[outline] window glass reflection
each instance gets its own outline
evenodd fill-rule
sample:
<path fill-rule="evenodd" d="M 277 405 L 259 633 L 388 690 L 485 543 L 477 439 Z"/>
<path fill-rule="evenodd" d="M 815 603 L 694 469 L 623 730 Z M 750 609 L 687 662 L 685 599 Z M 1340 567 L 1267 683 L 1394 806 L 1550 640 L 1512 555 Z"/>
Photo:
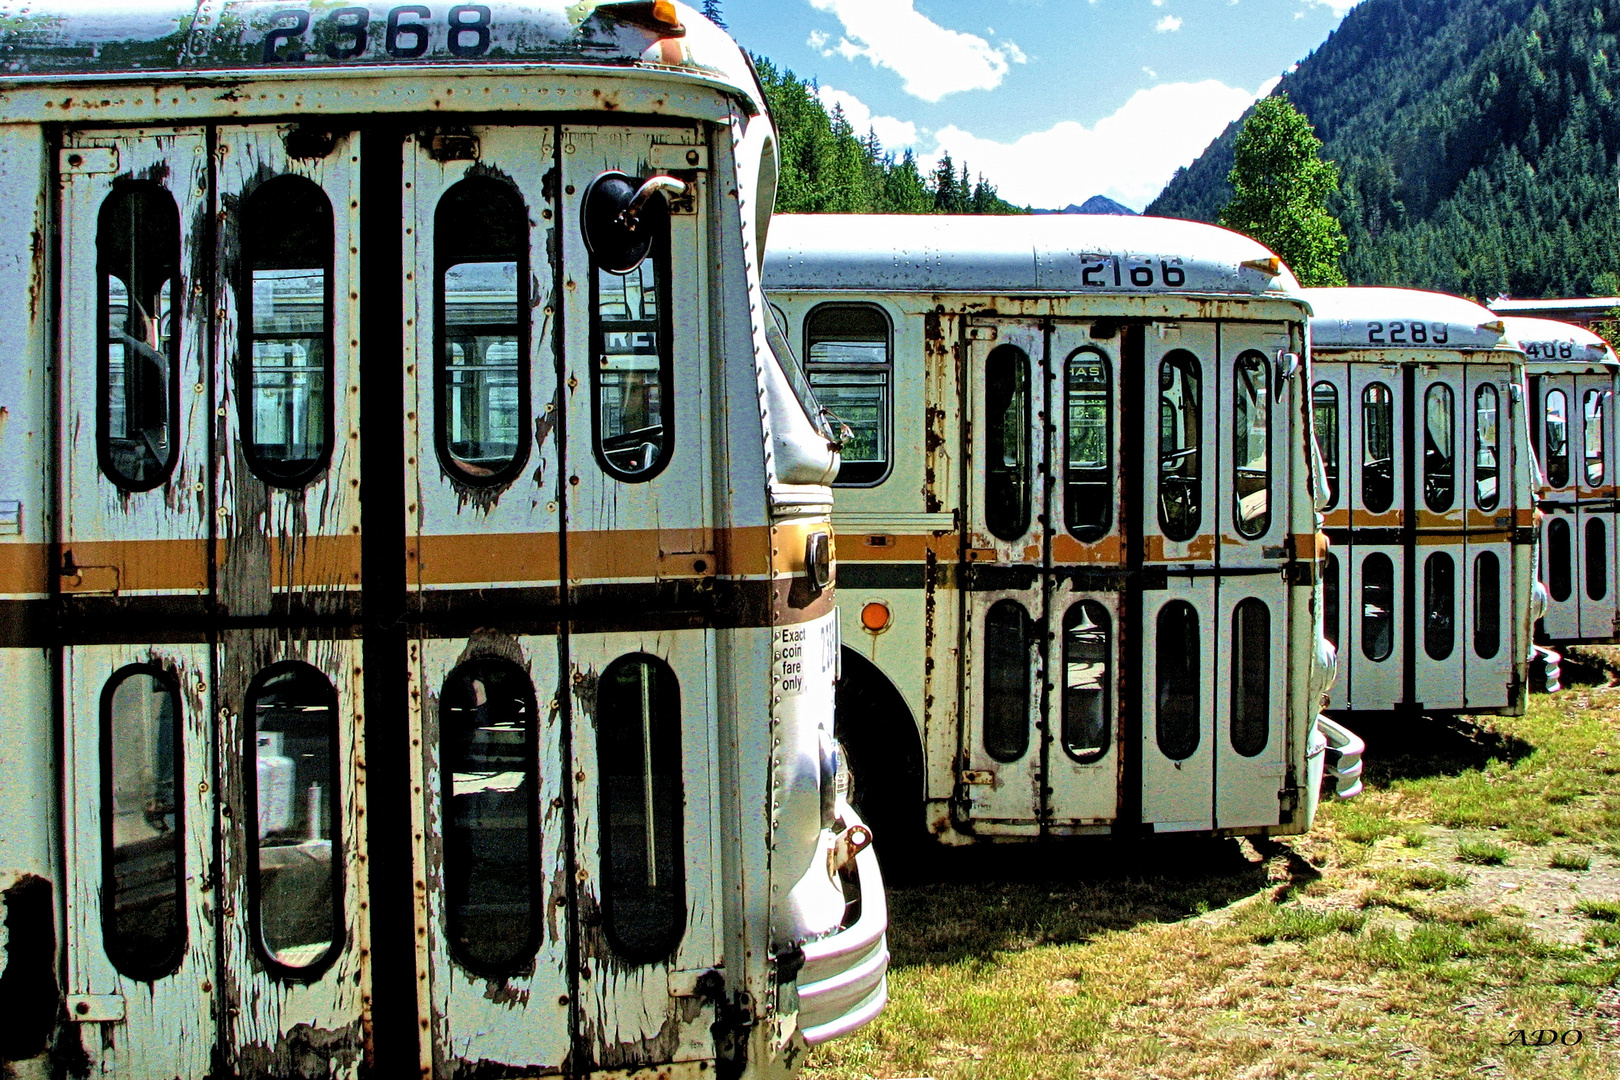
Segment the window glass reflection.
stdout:
<path fill-rule="evenodd" d="M 1455 500 L 1455 443 L 1454 396 L 1451 387 L 1441 383 L 1430 384 L 1425 396 L 1424 497 L 1428 509 L 1434 512 L 1444 512 L 1451 509 Z"/>
<path fill-rule="evenodd" d="M 815 308 L 806 319 L 807 372 L 817 400 L 831 419 L 834 431 L 848 430 L 842 436 L 842 465 L 836 483 L 847 486 L 876 483 L 886 475 L 890 462 L 889 421 L 892 370 L 890 322 L 882 310 L 870 305 L 826 304 Z"/>
<path fill-rule="evenodd" d="M 1568 435 L 1568 399 L 1563 390 L 1553 389 L 1546 394 L 1545 401 L 1544 439 L 1543 444 L 1546 457 L 1547 479 L 1550 485 L 1557 488 L 1567 487 L 1570 481 Z"/>
<path fill-rule="evenodd" d="M 1329 500 L 1324 510 L 1331 510 L 1339 504 L 1339 400 L 1337 387 L 1330 382 L 1322 381 L 1315 384 L 1312 394 L 1313 416 L 1318 444 L 1322 456 L 1329 493 Z"/>
<path fill-rule="evenodd" d="M 1475 422 L 1474 465 L 1476 506 L 1483 511 L 1494 510 L 1499 502 L 1500 452 L 1498 404 L 1499 396 L 1495 386 L 1487 384 L 1478 387 L 1475 396 Z"/>
<path fill-rule="evenodd" d="M 1030 738 L 1031 666 L 1028 638 L 1028 619 L 1022 606 L 1016 600 L 1004 599 L 995 603 L 986 613 L 984 627 L 984 695 L 983 738 L 985 751 L 998 762 L 1009 763 L 1021 759 L 1028 751 Z"/>
<path fill-rule="evenodd" d="M 1196 357 L 1182 349 L 1167 355 L 1160 363 L 1159 434 L 1159 520 L 1165 536 L 1173 541 L 1185 541 L 1197 536 L 1201 523 L 1202 467 L 1201 443 L 1202 427 L 1201 368 Z"/>
<path fill-rule="evenodd" d="M 1028 356 L 1016 346 L 1004 345 L 993 350 L 985 361 L 985 515 L 987 528 L 1001 540 L 1017 540 L 1029 530 L 1031 511 L 1031 460 L 1030 447 L 1031 413 L 1029 394 L 1030 364 Z"/>
<path fill-rule="evenodd" d="M 1201 690 L 1200 667 L 1203 651 L 1197 611 L 1186 601 L 1175 600 L 1168 603 L 1158 612 L 1156 642 L 1156 740 L 1161 753 L 1175 761 L 1188 759 L 1197 751 L 1201 738 Z"/>
<path fill-rule="evenodd" d="M 1362 564 L 1361 583 L 1361 648 L 1366 659 L 1378 662 L 1388 659 L 1393 651 L 1394 641 L 1394 566 L 1389 556 L 1382 553 L 1375 553 L 1366 557 Z"/>
<path fill-rule="evenodd" d="M 1241 535 L 1252 538 L 1264 535 L 1270 527 L 1269 487 L 1270 475 L 1270 383 L 1271 367 L 1265 356 L 1257 351 L 1247 351 L 1240 356 L 1234 366 L 1233 466 L 1236 527 Z"/>
<path fill-rule="evenodd" d="M 1590 389 L 1583 394 L 1583 434 L 1585 486 L 1594 487 L 1602 484 L 1605 472 L 1604 449 L 1604 419 L 1606 391 Z"/>
<path fill-rule="evenodd" d="M 1454 650 L 1456 615 L 1455 563 L 1451 555 L 1440 552 L 1429 555 L 1424 564 L 1424 649 L 1430 660 L 1445 661 Z"/>
<path fill-rule="evenodd" d="M 1371 383 L 1364 390 L 1362 397 L 1362 451 L 1361 472 L 1362 502 L 1365 509 L 1373 513 L 1387 513 L 1394 501 L 1394 424 L 1393 399 L 1390 389 L 1382 383 Z"/>
<path fill-rule="evenodd" d="M 1111 528 L 1113 503 L 1111 404 L 1111 372 L 1108 358 L 1100 352 L 1087 349 L 1072 353 L 1065 366 L 1066 423 L 1065 438 L 1064 511 L 1068 530 L 1082 540 L 1095 541 Z"/>
<path fill-rule="evenodd" d="M 1086 763 L 1100 759 L 1109 749 L 1111 734 L 1112 646 L 1110 613 L 1100 603 L 1087 600 L 1072 604 L 1065 614 L 1063 625 L 1063 694 L 1061 706 L 1061 731 L 1064 751 L 1077 762 Z"/>

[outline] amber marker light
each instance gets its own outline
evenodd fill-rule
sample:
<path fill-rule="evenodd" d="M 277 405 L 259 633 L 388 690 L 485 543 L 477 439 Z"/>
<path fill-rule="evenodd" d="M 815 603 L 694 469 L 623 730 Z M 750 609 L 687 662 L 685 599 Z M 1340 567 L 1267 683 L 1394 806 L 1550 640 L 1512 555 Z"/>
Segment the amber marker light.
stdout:
<path fill-rule="evenodd" d="M 890 627 L 891 620 L 891 613 L 887 604 L 880 601 L 870 601 L 865 604 L 861 611 L 861 620 L 863 628 L 872 634 L 880 634 Z"/>

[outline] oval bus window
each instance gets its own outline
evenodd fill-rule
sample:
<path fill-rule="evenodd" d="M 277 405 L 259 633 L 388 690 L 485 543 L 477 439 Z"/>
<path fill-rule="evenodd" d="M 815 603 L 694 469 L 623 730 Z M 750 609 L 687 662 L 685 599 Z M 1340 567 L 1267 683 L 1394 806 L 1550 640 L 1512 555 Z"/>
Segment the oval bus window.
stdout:
<path fill-rule="evenodd" d="M 1377 662 L 1385 660 L 1392 654 L 1394 644 L 1394 567 L 1389 555 L 1375 553 L 1366 557 L 1361 566 L 1361 646 L 1365 658 Z"/>
<path fill-rule="evenodd" d="M 242 279 L 240 283 L 241 339 L 237 384 L 248 467 L 265 483 L 294 488 L 308 482 L 326 467 L 332 444 L 331 388 L 332 384 L 331 272 L 334 230 L 331 204 L 322 188 L 306 178 L 288 175 L 266 181 L 243 202 L 241 210 Z"/>
<path fill-rule="evenodd" d="M 1063 625 L 1063 696 L 1061 708 L 1061 731 L 1064 751 L 1078 763 L 1088 763 L 1100 759 L 1109 749 L 1111 734 L 1111 700 L 1112 650 L 1110 613 L 1100 604 L 1090 600 L 1073 603 L 1065 613 Z"/>
<path fill-rule="evenodd" d="M 1233 750 L 1244 757 L 1255 757 L 1264 751 L 1269 742 L 1271 709 L 1270 685 L 1271 633 L 1269 607 L 1261 600 L 1252 596 L 1237 604 L 1233 613 L 1232 641 L 1232 677 L 1230 711 L 1230 737 Z"/>
<path fill-rule="evenodd" d="M 106 953 L 118 972 L 135 979 L 154 980 L 175 970 L 185 950 L 187 935 L 184 886 L 184 794 L 179 693 L 176 678 L 156 665 L 132 665 L 113 674 L 101 695 L 103 872 L 103 934 Z"/>
<path fill-rule="evenodd" d="M 1198 612 L 1186 601 L 1175 600 L 1166 604 L 1158 613 L 1156 631 L 1156 738 L 1159 749 L 1166 757 L 1179 761 L 1190 757 L 1197 751 L 1201 738 L 1199 661 L 1203 657 Z"/>
<path fill-rule="evenodd" d="M 1165 357 L 1160 363 L 1159 436 L 1159 521 L 1165 536 L 1174 541 L 1185 541 L 1197 536 L 1201 523 L 1202 468 L 1201 464 L 1202 408 L 1200 363 L 1192 354 L 1183 350 L 1176 350 Z"/>
<path fill-rule="evenodd" d="M 595 715 L 600 775 L 603 924 L 609 943 L 619 956 L 632 963 L 649 963 L 668 958 L 679 945 L 686 927 L 683 760 L 680 687 L 668 663 L 653 655 L 638 653 L 616 659 L 603 673 L 598 684 Z"/>
<path fill-rule="evenodd" d="M 246 712 L 253 722 L 245 730 L 244 760 L 249 822 L 256 822 L 256 852 L 249 864 L 249 914 L 256 948 L 277 974 L 309 978 L 339 953 L 342 943 L 340 810 L 337 694 L 327 676 L 303 662 L 283 662 L 267 668 L 251 682 L 246 698 Z"/>
<path fill-rule="evenodd" d="M 1588 519 L 1584 527 L 1586 552 L 1585 567 L 1585 590 L 1588 598 L 1595 601 L 1604 599 L 1607 591 L 1607 569 L 1610 561 L 1604 519 L 1595 516 Z"/>
<path fill-rule="evenodd" d="M 1496 657 L 1500 647 L 1501 606 L 1500 560 L 1494 552 L 1484 551 L 1476 557 L 1474 575 L 1474 651 L 1482 660 Z"/>
<path fill-rule="evenodd" d="M 442 197 L 435 211 L 435 254 L 437 281 L 436 444 L 442 467 L 456 480 L 471 487 L 502 484 L 517 476 L 527 457 L 529 318 L 529 244 L 527 208 L 513 186 L 489 177 L 473 177 L 453 185 Z"/>
<path fill-rule="evenodd" d="M 1553 388 L 1545 397 L 1544 445 L 1546 453 L 1547 480 L 1552 487 L 1561 488 L 1569 485 L 1568 400 L 1563 390 Z"/>
<path fill-rule="evenodd" d="M 1262 353 L 1251 350 L 1239 356 L 1234 365 L 1233 481 L 1236 527 L 1241 535 L 1251 538 L 1261 537 L 1269 530 L 1271 518 L 1269 499 L 1270 464 L 1270 383 L 1271 365 Z"/>
<path fill-rule="evenodd" d="M 1425 503 L 1429 510 L 1437 513 L 1451 510 L 1455 500 L 1455 399 L 1451 387 L 1442 383 L 1430 384 L 1425 396 L 1424 493 Z"/>
<path fill-rule="evenodd" d="M 1585 486 L 1594 487 L 1602 484 L 1605 473 L 1604 448 L 1604 403 L 1608 390 L 1589 389 L 1584 393 L 1582 401 Z"/>
<path fill-rule="evenodd" d="M 1495 386 L 1484 384 L 1477 388 L 1475 398 L 1474 476 L 1476 505 L 1482 511 L 1493 511 L 1499 503 L 1500 461 L 1499 418 L 1498 414 L 1499 396 Z"/>
<path fill-rule="evenodd" d="M 1339 504 L 1339 398 L 1337 386 L 1327 380 L 1315 383 L 1312 392 L 1312 404 L 1317 440 L 1325 471 L 1329 497 L 1324 510 L 1331 510 Z"/>
<path fill-rule="evenodd" d="M 1337 650 L 1340 640 L 1340 562 L 1337 553 L 1329 552 L 1323 570 L 1323 631 L 1326 638 Z"/>
<path fill-rule="evenodd" d="M 1424 564 L 1424 647 L 1429 659 L 1442 662 L 1452 654 L 1455 642 L 1456 604 L 1456 569 L 1454 560 L 1450 554 L 1439 552 L 1429 555 Z"/>
<path fill-rule="evenodd" d="M 179 409 L 180 236 L 179 212 L 169 191 L 151 181 L 119 181 L 100 209 L 97 231 L 100 340 L 98 375 L 98 450 L 102 471 L 114 484 L 128 491 L 149 491 L 165 482 L 174 465 L 178 450 Z"/>
<path fill-rule="evenodd" d="M 1385 513 L 1391 508 L 1394 496 L 1394 424 L 1393 399 L 1390 389 L 1384 384 L 1374 382 L 1365 387 L 1362 397 L 1362 441 L 1361 486 L 1363 508 L 1372 513 Z"/>
<path fill-rule="evenodd" d="M 538 738 L 534 692 L 528 676 L 516 663 L 500 658 L 478 657 L 461 664 L 447 675 L 439 700 L 441 792 L 447 934 L 452 955 L 466 969 L 485 978 L 500 978 L 524 968 L 538 949 L 540 931 Z"/>
<path fill-rule="evenodd" d="M 1018 761 L 1028 752 L 1030 738 L 1031 669 L 1028 620 L 1023 608 L 1016 600 L 1003 599 L 992 605 L 985 615 L 983 652 L 984 666 L 983 742 L 985 751 L 996 761 L 1007 763 Z"/>
<path fill-rule="evenodd" d="M 1571 532 L 1568 520 L 1563 517 L 1554 517 L 1547 524 L 1546 532 L 1548 571 L 1548 591 L 1553 601 L 1564 602 L 1568 600 L 1572 591 L 1572 575 Z"/>
<path fill-rule="evenodd" d="M 1099 351 L 1082 348 L 1071 355 L 1065 365 L 1065 437 L 1064 508 L 1066 528 L 1081 541 L 1094 542 L 1107 534 L 1112 524 L 1113 494 L 1111 408 L 1111 371 L 1108 357 Z"/>
<path fill-rule="evenodd" d="M 1005 541 L 1017 540 L 1027 532 L 1030 524 L 1031 488 L 1029 358 L 1019 347 L 1003 344 L 991 352 L 985 361 L 985 521 L 990 533 Z"/>

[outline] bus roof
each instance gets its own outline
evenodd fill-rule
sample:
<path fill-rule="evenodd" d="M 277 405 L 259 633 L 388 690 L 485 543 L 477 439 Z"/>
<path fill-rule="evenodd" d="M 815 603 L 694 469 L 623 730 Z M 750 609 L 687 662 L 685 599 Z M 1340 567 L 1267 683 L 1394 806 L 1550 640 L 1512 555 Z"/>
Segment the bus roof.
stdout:
<path fill-rule="evenodd" d="M 438 65 L 610 65 L 692 73 L 729 84 L 758 110 L 761 96 L 745 55 L 726 33 L 686 5 L 606 0 L 490 0 L 478 5 L 355 3 L 349 0 L 0 0 L 0 87 L 50 78 L 82 82 L 135 77 L 146 80 L 248 71 L 311 75 L 338 69 L 388 75 L 410 68 Z M 666 22 L 672 9 L 678 24 Z"/>
<path fill-rule="evenodd" d="M 1464 351 L 1501 348 L 1513 349 L 1517 347 L 1504 336 L 1502 317 L 1469 300 L 1443 293 L 1412 289 L 1375 287 L 1307 288 L 1303 291 L 1315 312 L 1310 322 L 1313 349 L 1365 349 L 1394 348 L 1444 351 Z M 1410 327 L 1421 326 L 1422 340 L 1413 339 Z"/>
<path fill-rule="evenodd" d="M 1292 274 L 1265 247 L 1245 236 L 1208 224 L 1173 219 L 1103 215 L 948 216 L 944 215 L 777 215 L 771 223 L 765 271 L 766 289 L 849 292 L 960 293 L 977 295 L 1034 294 L 1179 294 L 1299 296 Z"/>
<path fill-rule="evenodd" d="M 1620 358 L 1608 342 L 1591 330 L 1573 324 L 1542 318 L 1507 316 L 1503 318 L 1506 336 L 1524 351 L 1532 364 L 1570 366 L 1604 365 L 1620 370 Z"/>

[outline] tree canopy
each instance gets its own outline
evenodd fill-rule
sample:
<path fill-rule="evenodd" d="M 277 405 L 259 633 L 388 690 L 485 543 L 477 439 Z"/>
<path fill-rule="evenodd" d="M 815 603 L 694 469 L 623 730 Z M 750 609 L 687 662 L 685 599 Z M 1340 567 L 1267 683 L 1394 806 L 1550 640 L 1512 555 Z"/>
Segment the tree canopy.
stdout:
<path fill-rule="evenodd" d="M 1340 186 L 1337 167 L 1318 156 L 1322 145 L 1307 119 L 1282 95 L 1261 100 L 1249 116 L 1234 141 L 1234 164 L 1227 178 L 1233 194 L 1220 216 L 1220 224 L 1248 235 L 1275 251 L 1306 287 L 1342 285 L 1347 281 L 1339 263 L 1348 245 L 1341 225 L 1326 207 L 1326 200 Z"/>

